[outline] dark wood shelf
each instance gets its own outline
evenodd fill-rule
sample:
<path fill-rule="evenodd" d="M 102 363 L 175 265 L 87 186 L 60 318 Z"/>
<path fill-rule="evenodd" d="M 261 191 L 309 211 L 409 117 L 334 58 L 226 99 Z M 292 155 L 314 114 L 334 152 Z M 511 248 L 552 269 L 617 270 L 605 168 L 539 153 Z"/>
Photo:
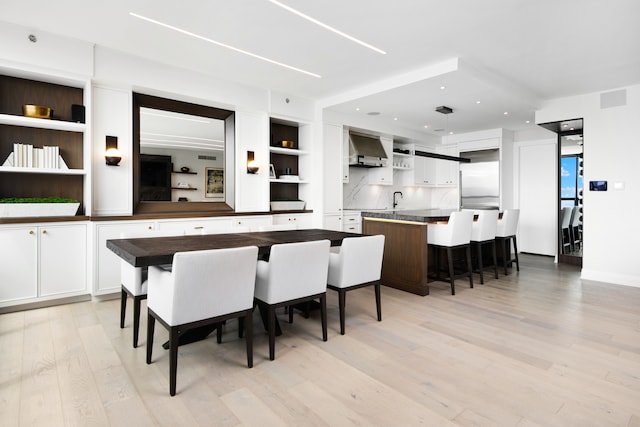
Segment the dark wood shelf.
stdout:
<path fill-rule="evenodd" d="M 176 187 L 171 187 L 172 190 L 179 190 L 194 191 L 198 189 L 196 188 L 190 187 L 186 188 Z"/>
<path fill-rule="evenodd" d="M 179 174 L 184 174 L 197 175 L 197 172 L 193 172 L 187 171 L 189 172 L 177 171 L 173 171 L 170 173 Z"/>

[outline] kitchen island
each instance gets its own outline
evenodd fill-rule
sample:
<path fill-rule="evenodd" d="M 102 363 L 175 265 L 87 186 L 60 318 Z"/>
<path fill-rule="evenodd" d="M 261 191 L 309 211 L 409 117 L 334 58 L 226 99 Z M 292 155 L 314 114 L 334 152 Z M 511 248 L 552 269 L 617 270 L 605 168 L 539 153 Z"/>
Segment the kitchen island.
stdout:
<path fill-rule="evenodd" d="M 457 209 L 427 209 L 421 210 L 365 211 L 361 212 L 363 234 L 385 234 L 385 247 L 381 280 L 381 284 L 423 296 L 429 294 L 429 287 L 427 283 L 428 254 L 427 243 L 427 226 L 428 222 L 448 221 L 450 214 Z"/>

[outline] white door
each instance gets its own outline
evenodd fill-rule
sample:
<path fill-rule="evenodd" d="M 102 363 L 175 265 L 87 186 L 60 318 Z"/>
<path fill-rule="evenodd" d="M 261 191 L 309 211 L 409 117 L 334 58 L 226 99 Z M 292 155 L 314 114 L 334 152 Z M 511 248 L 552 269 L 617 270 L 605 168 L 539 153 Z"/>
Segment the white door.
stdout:
<path fill-rule="evenodd" d="M 557 189 L 556 185 L 557 165 L 557 147 L 555 141 L 541 141 L 520 146 L 518 150 L 519 176 L 519 203 L 520 213 L 517 239 L 519 251 L 537 254 L 554 256 L 556 252 Z"/>

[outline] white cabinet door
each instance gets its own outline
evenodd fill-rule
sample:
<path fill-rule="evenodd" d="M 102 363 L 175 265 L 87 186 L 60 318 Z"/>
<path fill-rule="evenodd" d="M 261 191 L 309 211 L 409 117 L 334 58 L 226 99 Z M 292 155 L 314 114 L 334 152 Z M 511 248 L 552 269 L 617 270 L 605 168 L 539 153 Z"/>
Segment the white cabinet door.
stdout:
<path fill-rule="evenodd" d="M 361 212 L 351 212 L 343 214 L 343 226 L 342 231 L 354 233 L 361 233 Z"/>
<path fill-rule="evenodd" d="M 295 224 L 298 229 L 304 229 L 311 228 L 313 224 L 311 214 L 277 214 L 273 216 L 273 225 Z"/>
<path fill-rule="evenodd" d="M 341 214 L 329 214 L 324 216 L 324 229 L 339 231 L 342 231 L 342 218 L 343 218 Z"/>
<path fill-rule="evenodd" d="M 154 229 L 154 222 L 140 222 L 138 223 L 113 223 L 103 224 L 97 223 L 96 228 L 95 251 L 97 258 L 95 262 L 96 267 L 94 280 L 93 293 L 96 295 L 120 292 L 121 288 L 120 275 L 120 257 L 106 247 L 106 241 L 110 239 L 119 239 L 122 233 L 143 233 Z"/>
<path fill-rule="evenodd" d="M 2 277 L 0 281 L 0 303 L 37 297 L 37 227 L 20 227 L 18 228 L 0 228 L 0 254 Z"/>
<path fill-rule="evenodd" d="M 324 125 L 323 130 L 323 156 L 324 160 L 323 171 L 324 188 L 323 192 L 324 208 L 324 213 L 336 213 L 341 211 L 342 207 L 342 190 L 344 178 L 343 169 L 342 139 L 343 133 L 341 126 L 329 125 Z M 348 165 L 347 167 L 347 182 L 348 180 Z"/>
<path fill-rule="evenodd" d="M 459 170 L 459 162 L 437 159 L 436 170 L 437 174 L 436 179 L 437 186 L 455 186 L 458 184 Z M 457 157 L 459 154 L 456 145 L 451 147 L 439 147 L 437 151 L 440 154 Z"/>
<path fill-rule="evenodd" d="M 413 182 L 408 184 L 409 185 L 434 186 L 436 182 L 436 159 L 432 158 L 415 155 L 414 158 L 414 165 L 413 174 L 406 174 L 412 178 Z M 430 152 L 430 150 L 424 147 L 415 146 L 415 151 Z"/>
<path fill-rule="evenodd" d="M 49 296 L 82 291 L 87 289 L 87 225 L 55 225 L 38 227 L 40 255 L 40 296 Z"/>
<path fill-rule="evenodd" d="M 187 235 L 199 234 L 203 232 L 203 230 L 210 229 L 230 229 L 234 227 L 234 220 L 231 218 L 217 218 L 213 219 L 203 218 L 196 218 L 198 219 L 180 220 L 174 220 L 162 221 L 158 223 L 158 230 L 175 232 L 176 235 L 184 234 Z"/>
<path fill-rule="evenodd" d="M 267 226 L 272 224 L 272 217 L 268 215 L 263 216 L 249 217 L 235 217 L 233 221 L 235 226 L 246 227 L 250 227 L 251 231 L 255 231 L 261 226 Z"/>

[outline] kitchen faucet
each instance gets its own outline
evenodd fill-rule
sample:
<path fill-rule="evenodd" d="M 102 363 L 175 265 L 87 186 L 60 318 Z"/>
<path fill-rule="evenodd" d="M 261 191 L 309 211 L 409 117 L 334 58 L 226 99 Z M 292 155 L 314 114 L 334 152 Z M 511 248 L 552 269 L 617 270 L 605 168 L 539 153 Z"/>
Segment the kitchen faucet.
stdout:
<path fill-rule="evenodd" d="M 398 204 L 398 202 L 396 200 L 396 195 L 399 194 L 401 199 L 403 198 L 403 196 L 402 192 L 398 191 L 395 191 L 393 194 L 393 209 L 395 209 Z"/>

